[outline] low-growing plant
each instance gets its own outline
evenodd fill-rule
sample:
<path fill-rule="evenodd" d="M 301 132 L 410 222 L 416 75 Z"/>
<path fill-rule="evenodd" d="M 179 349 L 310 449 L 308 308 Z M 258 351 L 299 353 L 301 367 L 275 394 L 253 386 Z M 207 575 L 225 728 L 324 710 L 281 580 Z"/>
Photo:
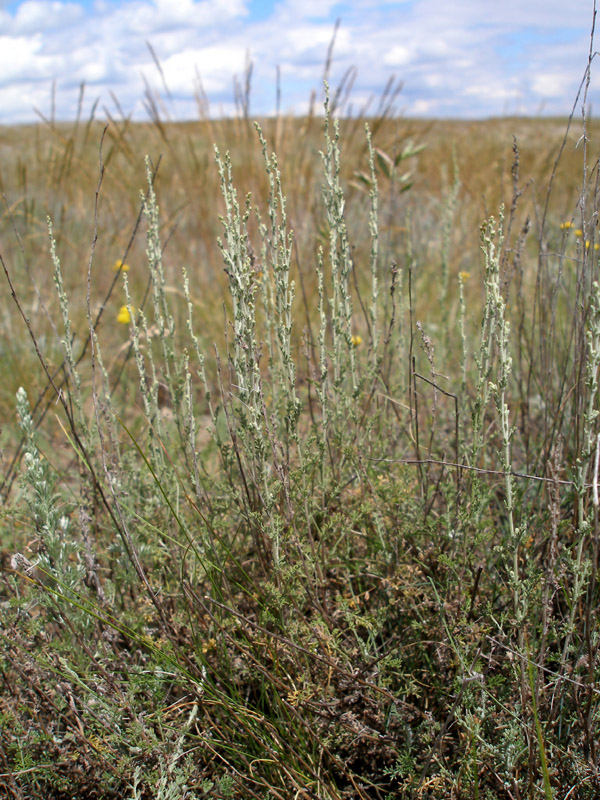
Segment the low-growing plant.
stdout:
<path fill-rule="evenodd" d="M 178 235 L 159 206 L 166 166 L 146 158 L 146 183 L 133 233 L 107 285 L 97 270 L 107 156 L 102 148 L 84 294 L 67 277 L 57 221 L 49 224 L 56 302 L 41 291 L 57 342 L 46 342 L 30 319 L 28 298 L 13 266 L 2 257 L 4 273 L 48 386 L 31 407 L 31 386 L 15 393 L 19 432 L 3 481 L 2 547 L 0 784 L 11 797 L 199 798 L 596 797 L 600 791 L 598 727 L 598 368 L 600 364 L 600 276 L 592 233 L 598 197 L 586 177 L 590 133 L 585 115 L 581 235 L 548 202 L 535 238 L 521 205 L 535 201 L 519 182 L 519 147 L 513 146 L 512 197 L 481 225 L 475 246 L 456 258 L 453 238 L 461 219 L 460 149 L 450 159 L 454 178 L 438 202 L 438 235 L 418 189 L 397 167 L 421 149 L 412 143 L 377 144 L 386 129 L 376 118 L 365 125 L 363 147 L 352 137 L 354 163 L 345 168 L 344 127 L 326 98 L 318 166 L 270 152 L 277 132 L 258 125 L 246 171 L 239 151 L 214 150 L 219 209 L 222 302 L 199 300 L 210 267 L 198 268 L 199 253 L 214 252 L 187 224 Z M 145 272 L 128 264 L 141 226 L 146 230 Z M 170 263 L 167 246 L 180 235 L 190 252 Z M 115 357 L 116 332 L 101 323 L 111 307 L 123 336 Z M 123 143 L 110 159 L 136 158 Z M 168 149 L 176 165 L 178 139 Z"/>

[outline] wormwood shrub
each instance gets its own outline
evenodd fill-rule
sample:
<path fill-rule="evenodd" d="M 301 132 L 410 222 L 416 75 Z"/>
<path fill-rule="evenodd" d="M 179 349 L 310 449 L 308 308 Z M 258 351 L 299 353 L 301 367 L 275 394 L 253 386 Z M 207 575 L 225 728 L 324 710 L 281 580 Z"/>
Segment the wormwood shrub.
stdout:
<path fill-rule="evenodd" d="M 382 236 L 380 220 L 395 209 L 406 183 L 366 129 L 364 160 L 355 170 L 362 192 L 352 204 L 343 177 L 340 126 L 326 107 L 320 198 L 315 203 L 312 275 L 294 261 L 296 246 L 279 162 L 259 127 L 256 142 L 265 173 L 266 202 L 238 194 L 232 157 L 214 150 L 222 197 L 220 250 L 229 296 L 211 323 L 224 329 L 222 347 L 198 319 L 192 264 L 183 269 L 176 292 L 167 280 L 155 164 L 146 159 L 147 189 L 141 197 L 149 278 L 145 297 L 123 266 L 117 267 L 129 339 L 120 360 L 108 359 L 93 299 L 93 248 L 86 293 L 87 344 L 77 356 L 73 311 L 51 223 L 48 232 L 61 323 L 55 323 L 64 358 L 60 380 L 28 320 L 20 292 L 13 292 L 56 400 L 67 456 L 44 446 L 24 389 L 16 397 L 24 450 L 21 478 L 2 514 L 3 541 L 14 540 L 2 571 L 0 782 L 13 797 L 191 798 L 258 797 L 376 798 L 598 796 L 598 551 L 596 487 L 597 377 L 600 364 L 600 289 L 593 230 L 598 195 L 588 189 L 580 195 L 581 237 L 554 220 L 550 235 L 542 222 L 535 244 L 518 210 L 523 192 L 515 144 L 513 204 L 480 227 L 481 257 L 456 274 L 450 247 L 461 190 L 457 169 L 442 213 L 438 276 L 433 280 L 411 238 L 412 218 L 408 212 L 404 242 L 392 251 Z M 435 294 L 436 315 L 422 319 L 419 296 Z M 470 287 L 479 282 L 480 305 Z"/>

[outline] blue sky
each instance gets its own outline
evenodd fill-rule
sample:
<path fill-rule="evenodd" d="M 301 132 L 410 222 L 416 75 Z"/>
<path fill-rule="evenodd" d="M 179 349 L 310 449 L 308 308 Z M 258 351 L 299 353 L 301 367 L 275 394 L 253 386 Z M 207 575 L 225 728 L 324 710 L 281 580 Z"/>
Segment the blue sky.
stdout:
<path fill-rule="evenodd" d="M 406 116 L 480 118 L 506 114 L 569 114 L 587 63 L 594 0 L 573 0 L 566 13 L 564 0 L 326 0 L 18 0 L 0 0 L 0 124 L 36 121 L 35 108 L 48 115 L 54 83 L 57 119 L 71 119 L 76 112 L 80 86 L 85 83 L 84 115 L 98 99 L 98 115 L 117 114 L 115 96 L 124 112 L 136 119 L 145 119 L 144 94 L 147 86 L 163 95 L 167 115 L 179 119 L 197 118 L 198 110 L 194 93 L 201 85 L 213 116 L 235 114 L 233 81 L 240 78 L 249 59 L 252 63 L 251 114 L 258 116 L 275 112 L 277 68 L 281 74 L 282 110 L 291 113 L 306 112 L 312 91 L 321 92 L 324 63 L 336 20 L 340 19 L 329 83 L 335 88 L 349 70 L 356 70 L 350 101 L 355 111 L 370 102 L 373 109 L 390 76 L 404 83 L 396 108 Z M 171 96 L 166 100 L 162 80 L 147 43 L 157 55 Z M 589 101 L 596 107 L 600 96 L 592 73 Z"/>

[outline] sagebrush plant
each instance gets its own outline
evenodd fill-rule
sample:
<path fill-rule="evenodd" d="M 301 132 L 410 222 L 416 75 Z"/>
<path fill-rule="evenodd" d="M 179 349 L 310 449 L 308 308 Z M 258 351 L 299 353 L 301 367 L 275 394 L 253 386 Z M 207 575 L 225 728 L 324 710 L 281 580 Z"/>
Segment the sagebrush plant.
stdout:
<path fill-rule="evenodd" d="M 1 620 L 0 785 L 12 797 L 200 798 L 597 797 L 599 793 L 598 510 L 591 501 L 598 434 L 598 370 L 600 366 L 600 270 L 592 233 L 598 198 L 586 171 L 593 134 L 584 114 L 583 195 L 566 179 L 558 202 L 559 157 L 535 232 L 527 219 L 541 202 L 520 182 L 523 154 L 513 144 L 511 196 L 494 195 L 496 218 L 469 208 L 461 172 L 471 152 L 459 143 L 445 155 L 453 178 L 435 195 L 418 186 L 434 160 L 389 118 L 340 119 L 325 87 L 325 117 L 256 125 L 206 123 L 218 144 L 199 158 L 192 135 L 159 119 L 134 135 L 123 122 L 101 162 L 90 249 L 64 246 L 60 222 L 51 214 L 50 247 L 56 301 L 45 284 L 30 299 L 9 258 L 1 263 L 50 390 L 29 406 L 42 377 L 17 391 L 18 435 L 3 479 Z M 138 153 L 154 132 L 169 146 L 164 161 L 145 159 L 146 189 L 117 197 L 111 164 L 132 163 L 137 181 L 143 171 Z M 103 198 L 118 234 L 118 268 L 105 278 L 108 246 L 103 240 Z M 84 146 L 93 128 L 76 128 L 64 146 L 92 173 Z M 198 189 L 190 174 L 214 191 L 195 224 L 190 221 Z M 130 202 L 131 235 L 123 235 L 115 205 Z M 87 281 L 69 275 L 70 250 L 88 267 Z M 191 205 L 163 211 L 170 190 Z M 414 179 L 398 167 L 421 153 Z M 41 296 L 48 327 L 38 333 L 36 311 Z M 570 232 L 575 207 L 581 217 L 581 236 Z M 28 204 L 13 227 L 30 225 Z M 561 157 L 576 159 L 563 143 Z"/>
<path fill-rule="evenodd" d="M 24 437 L 24 448 L 23 461 L 25 470 L 22 481 L 34 529 L 37 535 L 37 543 L 38 555 L 35 564 L 29 563 L 26 557 L 19 553 L 14 556 L 17 567 L 24 568 L 28 575 L 38 574 L 41 581 L 50 585 L 56 585 L 57 580 L 63 588 L 76 587 L 83 577 L 83 565 L 78 552 L 79 542 L 73 539 L 69 530 L 71 522 L 69 510 L 58 493 L 55 474 L 41 454 L 37 445 L 37 438 L 26 391 L 21 386 L 16 395 L 16 407 L 20 427 Z"/>

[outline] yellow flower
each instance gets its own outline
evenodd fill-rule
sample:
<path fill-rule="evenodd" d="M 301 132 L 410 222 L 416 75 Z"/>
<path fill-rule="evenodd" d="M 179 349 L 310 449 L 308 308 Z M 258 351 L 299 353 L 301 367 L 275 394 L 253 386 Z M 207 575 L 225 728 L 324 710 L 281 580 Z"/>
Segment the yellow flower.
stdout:
<path fill-rule="evenodd" d="M 352 345 L 357 348 L 362 342 L 362 337 L 359 335 L 353 335 L 351 338 Z"/>
<path fill-rule="evenodd" d="M 119 259 L 114 262 L 113 269 L 113 271 L 117 272 L 119 271 L 128 272 L 130 268 L 128 264 L 124 263 L 123 262 L 123 261 Z"/>
<path fill-rule="evenodd" d="M 563 222 L 560 225 L 560 229 L 563 230 L 567 230 L 571 228 L 573 224 L 571 221 L 568 220 Z"/>
<path fill-rule="evenodd" d="M 459 276 L 462 280 L 464 282 L 470 278 L 471 273 L 468 271 L 461 271 L 460 273 L 459 271 Z"/>
<path fill-rule="evenodd" d="M 583 230 L 578 228 L 578 229 L 575 230 L 575 236 L 580 237 L 584 236 L 583 235 Z"/>
<path fill-rule="evenodd" d="M 600 243 L 596 242 L 594 244 L 594 250 L 596 251 L 600 250 Z M 590 240 L 586 240 L 585 245 L 586 250 L 590 248 L 591 244 Z"/>
<path fill-rule="evenodd" d="M 124 304 L 120 309 L 117 315 L 117 322 L 124 324 L 129 324 L 132 320 L 128 307 Z M 135 309 L 132 308 L 132 311 L 135 315 Z"/>

